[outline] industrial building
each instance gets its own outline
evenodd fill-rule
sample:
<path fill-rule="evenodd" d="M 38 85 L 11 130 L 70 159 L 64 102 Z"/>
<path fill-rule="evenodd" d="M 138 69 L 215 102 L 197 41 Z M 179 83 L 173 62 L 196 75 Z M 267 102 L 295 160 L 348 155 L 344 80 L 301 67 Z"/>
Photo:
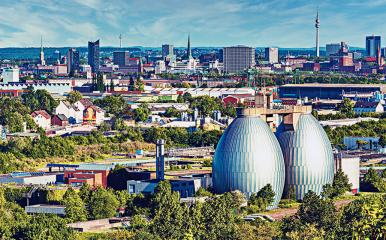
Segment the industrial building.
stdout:
<path fill-rule="evenodd" d="M 303 98 L 307 97 L 310 99 L 343 99 L 344 95 L 349 93 L 356 94 L 365 94 L 378 92 L 382 93 L 386 92 L 386 84 L 330 84 L 310 83 L 305 84 L 287 84 L 279 87 L 279 94 L 280 98 Z"/>
<path fill-rule="evenodd" d="M 283 192 L 285 176 L 285 169 L 283 157 L 278 141 L 266 122 L 257 115 L 252 113 L 244 112 L 240 114 L 225 131 L 222 136 L 217 146 L 212 169 L 213 173 L 213 185 L 215 192 L 219 194 L 235 190 L 239 190 L 249 197 L 268 184 L 271 185 L 275 194 L 275 200 L 272 207 L 277 207 Z"/>
<path fill-rule="evenodd" d="M 334 175 L 334 165 L 332 147 L 327 135 L 316 119 L 309 113 L 294 116 L 292 123 L 287 125 L 283 121 L 283 125 L 278 128 L 277 134 L 283 153 L 286 169 L 286 182 L 284 192 L 286 194 L 293 190 L 296 195 L 296 199 L 303 199 L 306 193 L 311 190 L 319 195 L 322 191 L 324 185 L 332 183 Z"/>
<path fill-rule="evenodd" d="M 131 194 L 137 194 L 141 193 L 146 194 L 153 194 L 156 189 L 158 185 L 161 181 L 165 180 L 164 173 L 165 161 L 164 140 L 160 139 L 161 140 L 157 140 L 156 149 L 156 179 L 140 180 L 127 180 L 127 191 Z M 189 175 L 181 176 L 176 179 L 171 179 L 169 180 L 172 190 L 180 193 L 181 198 L 193 197 L 197 191 L 201 188 L 207 188 L 211 186 L 211 179 L 210 174 L 191 174 Z"/>
<path fill-rule="evenodd" d="M 283 191 L 286 195 L 291 188 L 295 193 L 297 199 L 302 199 L 307 192 L 311 190 L 320 195 L 324 184 L 332 183 L 334 172 L 334 161 L 331 145 L 326 134 L 315 118 L 311 114 L 312 106 L 286 106 L 278 107 L 273 104 L 272 93 L 264 90 L 255 95 L 256 108 L 238 109 L 238 116 L 225 131 L 218 144 L 212 166 L 213 176 L 213 187 L 216 193 L 222 193 L 234 190 L 240 190 L 248 197 L 257 192 L 269 183 L 276 194 L 274 202 L 270 208 L 276 207 L 281 198 Z"/>
<path fill-rule="evenodd" d="M 16 184 L 25 185 L 35 184 L 44 185 L 55 184 L 58 180 L 62 178 L 63 174 L 48 173 L 40 172 L 15 172 L 13 173 L 0 175 L 0 184 L 3 183 L 12 183 Z"/>
<path fill-rule="evenodd" d="M 350 184 L 352 184 L 351 191 L 355 194 L 359 192 L 360 191 L 359 186 L 360 188 L 360 156 L 346 154 L 344 153 L 336 153 L 338 154 L 334 154 L 334 158 L 335 162 L 334 167 L 336 173 L 338 170 L 342 170 L 345 175 L 347 175 Z"/>

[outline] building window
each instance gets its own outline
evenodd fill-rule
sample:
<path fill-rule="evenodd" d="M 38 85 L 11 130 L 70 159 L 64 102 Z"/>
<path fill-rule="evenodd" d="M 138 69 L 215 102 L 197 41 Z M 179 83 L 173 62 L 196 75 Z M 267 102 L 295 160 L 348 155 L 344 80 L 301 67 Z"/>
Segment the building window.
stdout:
<path fill-rule="evenodd" d="M 128 190 L 130 194 L 134 194 L 135 192 L 135 185 L 131 184 L 130 183 L 129 188 Z"/>

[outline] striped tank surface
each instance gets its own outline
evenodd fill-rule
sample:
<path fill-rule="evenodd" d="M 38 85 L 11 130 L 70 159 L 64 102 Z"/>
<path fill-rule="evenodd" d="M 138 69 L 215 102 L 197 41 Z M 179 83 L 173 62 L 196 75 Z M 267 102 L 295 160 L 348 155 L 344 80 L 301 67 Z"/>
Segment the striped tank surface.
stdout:
<path fill-rule="evenodd" d="M 324 185 L 332 183 L 334 175 L 334 162 L 331 144 L 326 133 L 315 118 L 310 114 L 301 114 L 293 130 L 278 133 L 278 137 L 284 158 L 286 171 L 285 176 L 285 181 L 284 196 L 291 192 L 296 194 L 296 199 L 303 199 L 306 193 L 311 190 L 316 193 L 320 194 Z"/>

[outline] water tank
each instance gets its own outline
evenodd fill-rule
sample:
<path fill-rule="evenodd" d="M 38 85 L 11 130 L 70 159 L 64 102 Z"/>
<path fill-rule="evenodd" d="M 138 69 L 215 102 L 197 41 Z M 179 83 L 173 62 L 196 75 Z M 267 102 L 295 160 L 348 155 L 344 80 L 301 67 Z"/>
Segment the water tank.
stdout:
<path fill-rule="evenodd" d="M 220 140 L 217 146 L 213 162 L 213 185 L 215 192 L 219 194 L 230 191 L 239 190 L 248 197 L 255 193 L 268 184 L 270 183 L 276 195 L 274 203 L 270 208 L 277 207 L 282 195 L 285 177 L 285 169 L 283 157 L 278 141 L 267 124 L 260 117 L 250 114 L 240 114 L 225 131 Z"/>
<path fill-rule="evenodd" d="M 325 184 L 332 183 L 334 174 L 334 161 L 332 147 L 327 135 L 319 123 L 312 115 L 307 113 L 308 114 L 301 114 L 296 124 L 294 124 L 293 129 L 288 131 L 284 131 L 277 133 L 278 137 L 283 153 L 286 170 L 286 177 L 284 193 L 285 195 L 290 191 L 296 194 L 296 199 L 303 199 L 304 195 L 310 190 L 318 194 L 322 193 L 322 189 Z"/>

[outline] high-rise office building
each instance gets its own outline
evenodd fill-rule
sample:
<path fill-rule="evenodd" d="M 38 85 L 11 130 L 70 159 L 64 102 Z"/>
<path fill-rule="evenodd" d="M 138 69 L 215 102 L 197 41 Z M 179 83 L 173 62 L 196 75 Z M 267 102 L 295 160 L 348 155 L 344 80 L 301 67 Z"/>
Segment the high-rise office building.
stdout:
<path fill-rule="evenodd" d="M 265 61 L 268 61 L 270 65 L 271 64 L 278 63 L 279 61 L 279 57 L 278 48 L 265 48 Z"/>
<path fill-rule="evenodd" d="M 68 74 L 72 75 L 78 72 L 79 72 L 80 68 L 80 64 L 79 53 L 76 49 L 72 48 L 70 48 L 67 53 L 67 70 Z"/>
<path fill-rule="evenodd" d="M 115 51 L 113 54 L 113 62 L 114 64 L 120 66 L 118 67 L 123 67 L 129 65 L 130 55 L 129 51 Z"/>
<path fill-rule="evenodd" d="M 377 57 L 378 50 L 381 49 L 381 36 L 377 36 L 371 35 L 373 36 L 366 36 L 366 56 L 371 57 Z"/>
<path fill-rule="evenodd" d="M 232 47 L 226 47 L 223 49 L 223 53 L 224 71 L 228 73 L 234 73 L 245 70 L 251 67 L 255 64 L 255 53 L 254 48 L 245 46 L 234 46 Z"/>
<path fill-rule="evenodd" d="M 190 41 L 190 34 L 188 35 L 187 50 L 187 58 L 188 60 L 192 58 L 192 55 Z"/>
<path fill-rule="evenodd" d="M 165 44 L 163 45 L 162 46 L 162 56 L 163 58 L 174 55 L 174 46 L 169 44 Z"/>
<path fill-rule="evenodd" d="M 99 69 L 100 62 L 99 55 L 100 57 L 100 52 L 99 48 L 100 44 L 99 40 L 98 40 L 94 42 L 88 42 L 88 63 L 91 67 L 92 71 L 92 73 L 98 73 Z"/>
<path fill-rule="evenodd" d="M 341 47 L 340 43 L 329 43 L 331 44 L 326 44 L 326 56 L 329 56 L 339 53 L 340 47 Z"/>

